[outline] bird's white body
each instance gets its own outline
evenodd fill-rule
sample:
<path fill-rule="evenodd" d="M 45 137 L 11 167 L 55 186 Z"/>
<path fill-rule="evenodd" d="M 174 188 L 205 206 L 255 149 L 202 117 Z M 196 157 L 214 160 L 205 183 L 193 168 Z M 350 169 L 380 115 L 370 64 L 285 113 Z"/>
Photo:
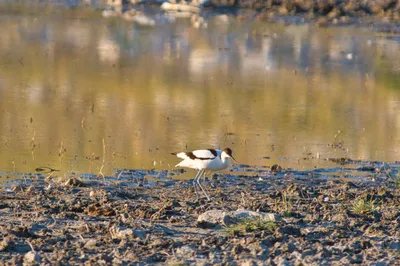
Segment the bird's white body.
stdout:
<path fill-rule="evenodd" d="M 228 168 L 231 164 L 231 158 L 234 160 L 231 149 L 227 148 L 223 150 L 216 150 L 212 149 L 204 150 L 197 150 L 190 152 L 171 153 L 184 160 L 176 165 L 176 167 L 185 167 L 194 169 L 199 170 L 197 174 L 194 178 L 193 183 L 197 197 L 199 197 L 197 191 L 196 186 L 198 185 L 206 196 L 209 201 L 210 198 L 207 193 L 203 188 L 200 183 L 200 179 L 204 174 L 206 170 L 219 171 Z"/>
<path fill-rule="evenodd" d="M 197 158 L 192 158 L 188 156 L 188 153 L 182 152 L 175 155 L 184 160 L 175 166 L 177 167 L 184 167 L 191 168 L 199 170 L 208 169 L 206 170 L 219 171 L 227 168 L 231 165 L 230 157 L 225 155 L 224 151 L 219 150 L 215 150 L 216 154 L 214 154 L 209 150 L 196 150 L 191 153 Z"/>

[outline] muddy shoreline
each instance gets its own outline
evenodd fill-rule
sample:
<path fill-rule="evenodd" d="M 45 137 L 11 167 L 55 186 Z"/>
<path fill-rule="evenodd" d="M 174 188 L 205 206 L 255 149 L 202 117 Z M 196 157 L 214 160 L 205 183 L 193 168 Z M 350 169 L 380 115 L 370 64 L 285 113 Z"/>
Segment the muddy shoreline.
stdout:
<path fill-rule="evenodd" d="M 307 23 L 313 23 L 319 26 L 342 25 L 360 25 L 365 26 L 377 24 L 382 24 L 394 26 L 398 26 L 400 19 L 400 2 L 393 0 L 378 1 L 372 0 L 361 1 L 351 0 L 333 0 L 329 1 L 313 0 L 270 0 L 266 1 L 254 0 L 215 0 L 203 1 L 194 0 L 185 2 L 175 1 L 164 1 L 160 8 L 168 12 L 172 11 L 178 17 L 187 12 L 194 14 L 205 12 L 212 12 L 235 15 L 240 20 L 247 20 L 252 19 L 265 20 L 273 22 L 279 22 L 283 21 L 288 24 Z M 112 0 L 103 0 L 109 7 L 122 7 L 127 11 L 131 8 L 149 6 L 158 7 L 162 1 L 149 1 L 127 0 L 120 1 Z M 381 31 L 392 31 L 397 32 L 396 28 L 389 30 L 385 28 Z"/>
<path fill-rule="evenodd" d="M 197 200 L 189 181 L 163 180 L 151 186 L 132 186 L 122 182 L 80 180 L 75 178 L 59 181 L 37 180 L 30 184 L 22 183 L 9 189 L 2 188 L 0 192 L 0 251 L 1 263 L 7 265 L 68 265 L 145 265 L 149 264 L 168 265 L 346 265 L 350 264 L 371 265 L 395 265 L 400 259 L 400 184 L 397 169 L 365 167 L 359 170 L 371 177 L 369 181 L 352 179 L 351 175 L 343 178 L 321 178 L 317 176 L 297 174 L 295 170 L 284 170 L 277 172 L 266 171 L 262 174 L 250 176 L 239 174 L 218 174 L 209 179 L 206 186 L 214 201 Z"/>
<path fill-rule="evenodd" d="M 277 15 L 300 15 L 309 20 L 313 20 L 320 25 L 325 25 L 329 23 L 334 24 L 346 24 L 355 22 L 362 18 L 373 18 L 376 20 L 383 19 L 387 22 L 398 22 L 400 18 L 400 3 L 397 1 L 379 1 L 369 0 L 365 1 L 345 0 L 322 1 L 320 0 L 284 0 L 262 1 L 243 0 L 238 2 L 241 8 L 248 8 L 257 10 L 261 12 L 263 17 L 272 18 Z"/>

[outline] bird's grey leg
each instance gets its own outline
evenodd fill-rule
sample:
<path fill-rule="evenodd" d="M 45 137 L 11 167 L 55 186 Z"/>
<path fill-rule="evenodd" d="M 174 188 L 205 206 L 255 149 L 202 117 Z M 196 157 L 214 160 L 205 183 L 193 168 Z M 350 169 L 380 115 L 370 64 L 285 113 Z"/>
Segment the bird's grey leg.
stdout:
<path fill-rule="evenodd" d="M 211 174 L 211 171 L 206 171 L 203 176 L 203 181 L 204 179 L 203 185 L 205 182 L 207 186 L 208 183 L 209 186 L 214 188 L 214 186 L 209 179 L 207 182 L 206 177 L 206 175 L 209 174 Z M 205 190 L 208 192 L 208 191 L 205 186 L 204 189 Z"/>
<path fill-rule="evenodd" d="M 212 171 L 208 171 L 204 174 L 203 179 L 206 183 L 206 185 L 208 184 L 211 188 L 215 188 L 215 186 L 210 179 L 212 178 L 210 177 L 209 176 L 209 180 L 206 181 L 206 176 L 207 174 L 210 175 L 212 174 Z M 208 192 L 205 187 L 204 189 Z"/>
<path fill-rule="evenodd" d="M 212 182 L 211 180 L 212 178 L 212 171 L 209 171 L 205 173 L 204 178 L 205 181 L 210 187 L 215 188 L 215 186 Z M 209 180 L 206 180 L 205 178 L 208 173 L 210 175 Z"/>
<path fill-rule="evenodd" d="M 203 169 L 202 171 L 201 169 L 201 174 L 198 176 L 197 181 L 198 186 L 200 187 L 202 191 L 205 195 L 208 198 L 206 199 L 210 201 L 210 198 L 205 189 L 202 187 L 200 182 L 201 178 L 205 172 L 205 169 Z"/>
<path fill-rule="evenodd" d="M 195 177 L 196 178 L 194 178 L 192 183 L 196 194 L 197 199 L 198 199 L 200 198 L 197 190 L 197 181 L 196 181 L 198 177 L 201 172 L 201 170 L 199 170 Z"/>

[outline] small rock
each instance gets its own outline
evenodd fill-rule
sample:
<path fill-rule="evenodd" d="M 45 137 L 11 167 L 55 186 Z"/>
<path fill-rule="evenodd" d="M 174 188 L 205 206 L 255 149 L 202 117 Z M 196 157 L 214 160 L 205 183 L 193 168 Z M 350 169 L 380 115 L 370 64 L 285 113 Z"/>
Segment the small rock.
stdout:
<path fill-rule="evenodd" d="M 282 171 L 282 167 L 280 165 L 274 164 L 271 168 L 271 172 L 278 172 Z"/>
<path fill-rule="evenodd" d="M 41 256 L 37 253 L 33 251 L 29 251 L 31 252 L 26 253 L 23 260 L 23 265 L 37 265 L 41 263 L 42 261 Z"/>
<path fill-rule="evenodd" d="M 327 14 L 327 17 L 330 19 L 337 18 L 340 14 L 340 10 L 338 8 L 334 8 L 332 11 Z"/>
<path fill-rule="evenodd" d="M 341 263 L 343 265 L 348 265 L 352 264 L 350 262 L 350 256 L 344 256 L 346 257 L 342 257 L 339 261 L 339 263 Z"/>
<path fill-rule="evenodd" d="M 336 213 L 338 214 L 334 214 L 331 218 L 330 221 L 335 222 L 342 222 L 346 221 L 346 216 L 342 213 Z"/>
<path fill-rule="evenodd" d="M 281 218 L 280 217 L 278 214 L 272 213 L 257 212 L 243 209 L 238 209 L 237 211 L 233 211 L 232 214 L 235 218 L 240 219 L 259 219 L 269 221 L 277 221 Z"/>
<path fill-rule="evenodd" d="M 74 177 L 70 177 L 64 184 L 64 186 L 80 187 L 84 187 L 88 186 L 86 184 L 75 177 L 73 176 Z"/>
<path fill-rule="evenodd" d="M 183 246 L 179 247 L 176 250 L 176 255 L 179 257 L 190 258 L 194 257 L 196 252 L 195 249 L 188 245 Z"/>
<path fill-rule="evenodd" d="M 104 1 L 107 5 L 114 6 L 120 6 L 125 2 L 122 0 L 106 0 Z"/>
<path fill-rule="evenodd" d="M 166 265 L 171 266 L 175 265 L 184 266 L 188 265 L 188 262 L 186 260 L 177 258 L 175 257 L 171 257 L 166 261 Z"/>
<path fill-rule="evenodd" d="M 96 248 L 97 243 L 96 239 L 91 239 L 89 240 L 88 240 L 84 246 L 84 248 L 88 249 L 92 249 Z"/>
<path fill-rule="evenodd" d="M 284 6 L 282 6 L 278 8 L 278 11 L 280 15 L 287 15 L 289 13 L 288 9 Z"/>
<path fill-rule="evenodd" d="M 141 14 L 134 16 L 133 21 L 134 22 L 140 25 L 145 26 L 154 26 L 156 21 L 144 15 L 139 15 Z"/>
<path fill-rule="evenodd" d="M 246 260 L 242 262 L 241 262 L 240 266 L 254 266 L 258 264 L 253 260 L 251 259 L 248 259 Z"/>
<path fill-rule="evenodd" d="M 352 60 L 353 58 L 353 54 L 351 53 L 347 53 L 346 56 L 347 61 L 348 60 Z"/>
<path fill-rule="evenodd" d="M 174 11 L 187 12 L 198 13 L 200 12 L 200 8 L 198 6 L 187 4 L 179 4 L 167 2 L 165 2 L 159 7 L 162 9 L 166 11 Z"/>
<path fill-rule="evenodd" d="M 96 206 L 99 204 L 91 204 L 93 205 L 89 205 L 85 210 L 86 213 L 91 216 L 113 216 L 116 214 L 114 209 L 108 206 Z"/>
<path fill-rule="evenodd" d="M 259 219 L 267 221 L 276 221 L 280 219 L 280 217 L 278 214 L 270 213 L 257 212 L 243 209 L 239 209 L 232 212 L 225 212 L 221 210 L 213 210 L 207 211 L 199 216 L 197 220 L 198 226 L 206 228 L 214 227 L 220 225 L 226 226 L 238 223 L 241 219 Z"/>
<path fill-rule="evenodd" d="M 113 266 L 122 265 L 123 263 L 121 259 L 115 257 L 112 261 L 112 264 Z"/>
<path fill-rule="evenodd" d="M 126 228 L 119 226 L 114 226 L 109 229 L 112 239 L 128 239 L 139 238 L 144 239 L 146 236 L 146 231 L 142 230 L 134 230 L 130 228 Z"/>
<path fill-rule="evenodd" d="M 302 255 L 301 253 L 297 251 L 292 251 L 294 252 L 291 252 L 290 256 L 291 260 L 300 260 L 302 259 Z"/>
<path fill-rule="evenodd" d="M 320 27 L 325 27 L 329 25 L 329 20 L 325 17 L 319 17 L 316 21 L 316 25 Z"/>
<path fill-rule="evenodd" d="M 283 258 L 279 259 L 279 260 L 277 264 L 279 266 L 292 266 L 292 264 L 285 259 Z"/>
<path fill-rule="evenodd" d="M 226 215 L 224 211 L 213 209 L 215 210 L 210 210 L 200 215 L 199 216 L 197 220 L 198 227 L 199 226 L 203 228 L 207 228 L 214 227 L 220 225 L 224 223 L 223 221 L 225 216 Z"/>

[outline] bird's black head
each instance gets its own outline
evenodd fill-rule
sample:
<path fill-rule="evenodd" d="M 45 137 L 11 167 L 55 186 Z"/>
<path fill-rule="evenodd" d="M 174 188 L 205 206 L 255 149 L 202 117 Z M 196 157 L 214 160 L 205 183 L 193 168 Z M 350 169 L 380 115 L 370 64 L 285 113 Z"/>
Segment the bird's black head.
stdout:
<path fill-rule="evenodd" d="M 232 157 L 232 150 L 229 148 L 224 148 L 223 151 L 224 152 L 228 155 Z"/>
<path fill-rule="evenodd" d="M 225 153 L 231 158 L 235 161 L 236 161 L 234 157 L 233 158 L 232 150 L 229 148 L 224 148 L 223 151 Z"/>

